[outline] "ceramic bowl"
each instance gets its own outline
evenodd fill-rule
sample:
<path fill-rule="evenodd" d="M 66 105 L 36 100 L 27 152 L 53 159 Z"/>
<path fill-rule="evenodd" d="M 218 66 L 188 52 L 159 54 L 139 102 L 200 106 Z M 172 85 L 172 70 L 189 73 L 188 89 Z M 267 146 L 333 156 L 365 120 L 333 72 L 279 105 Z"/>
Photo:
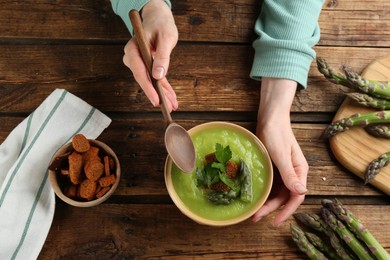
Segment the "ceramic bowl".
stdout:
<path fill-rule="evenodd" d="M 272 186 L 273 178 L 273 172 L 272 163 L 265 147 L 259 139 L 251 132 L 243 127 L 233 123 L 216 121 L 202 124 L 193 128 L 188 131 L 195 146 L 196 158 L 195 170 L 191 173 L 184 173 L 179 170 L 168 155 L 166 160 L 164 172 L 166 187 L 171 198 L 180 211 L 189 218 L 200 224 L 211 226 L 226 226 L 239 223 L 251 217 L 265 202 L 269 195 Z M 229 145 L 233 155 L 232 160 L 239 161 L 237 157 L 244 160 L 250 169 L 252 175 L 253 189 L 253 198 L 251 202 L 244 202 L 237 199 L 229 205 L 216 205 L 209 201 L 204 191 L 205 189 L 197 186 L 196 175 L 196 170 L 204 168 L 204 155 L 214 152 L 216 143 L 219 143 L 225 146 Z M 236 208 L 242 208 L 238 211 Z"/>
<path fill-rule="evenodd" d="M 99 155 L 108 155 L 113 159 L 114 163 L 114 173 L 111 172 L 111 174 L 115 174 L 115 183 L 111 185 L 111 187 L 102 197 L 89 200 L 84 200 L 76 198 L 71 198 L 65 195 L 64 190 L 65 185 L 71 182 L 67 176 L 63 176 L 58 170 L 53 170 L 49 169 L 49 179 L 52 187 L 55 193 L 61 200 L 70 205 L 78 207 L 89 207 L 98 205 L 107 200 L 115 191 L 119 183 L 121 174 L 120 164 L 117 156 L 114 152 L 109 146 L 102 142 L 97 140 L 88 139 L 91 146 L 94 146 L 100 149 Z M 53 161 L 65 154 L 73 151 L 72 143 L 68 143 L 60 148 L 54 155 L 50 165 L 52 165 Z"/>

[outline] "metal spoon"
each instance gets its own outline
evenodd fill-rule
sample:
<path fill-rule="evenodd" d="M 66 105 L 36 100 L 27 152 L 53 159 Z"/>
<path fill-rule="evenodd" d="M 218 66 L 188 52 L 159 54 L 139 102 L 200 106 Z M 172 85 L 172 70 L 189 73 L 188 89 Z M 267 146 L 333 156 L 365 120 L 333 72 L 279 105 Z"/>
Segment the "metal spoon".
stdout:
<path fill-rule="evenodd" d="M 159 82 L 152 77 L 152 66 L 153 62 L 151 53 L 144 32 L 140 15 L 137 10 L 131 10 L 129 15 L 134 31 L 136 39 L 142 54 L 143 60 L 148 70 L 153 86 L 157 92 L 159 97 L 163 116 L 167 125 L 165 133 L 165 145 L 168 153 L 172 160 L 178 168 L 184 172 L 188 173 L 192 172 L 195 166 L 195 150 L 191 138 L 188 133 L 184 128 L 173 121 L 167 107 L 166 100 L 164 96 L 163 90 Z"/>

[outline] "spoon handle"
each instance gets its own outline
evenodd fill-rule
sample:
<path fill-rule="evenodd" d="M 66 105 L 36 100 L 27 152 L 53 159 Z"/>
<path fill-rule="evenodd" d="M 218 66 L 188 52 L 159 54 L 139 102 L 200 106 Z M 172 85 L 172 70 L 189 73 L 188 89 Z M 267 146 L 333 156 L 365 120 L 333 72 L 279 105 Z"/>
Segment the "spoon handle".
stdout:
<path fill-rule="evenodd" d="M 136 37 L 137 42 L 139 46 L 143 60 L 148 70 L 150 79 L 151 79 L 153 86 L 157 92 L 159 97 L 162 112 L 167 125 L 169 125 L 172 121 L 170 113 L 168 109 L 164 93 L 161 84 L 157 80 L 152 77 L 152 71 L 153 61 L 149 45 L 144 32 L 141 18 L 138 11 L 133 9 L 129 14 L 130 20 L 134 30 L 134 37 Z"/>

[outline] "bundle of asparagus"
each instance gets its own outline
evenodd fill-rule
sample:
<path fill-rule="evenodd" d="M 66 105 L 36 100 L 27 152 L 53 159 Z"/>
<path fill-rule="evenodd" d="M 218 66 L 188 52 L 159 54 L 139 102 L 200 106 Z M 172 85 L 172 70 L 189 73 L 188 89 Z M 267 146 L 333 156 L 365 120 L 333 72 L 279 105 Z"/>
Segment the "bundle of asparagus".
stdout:
<path fill-rule="evenodd" d="M 318 235 L 309 231 L 305 231 L 295 224 L 291 224 L 291 233 L 294 241 L 302 252 L 303 252 L 311 259 L 377 259 L 383 260 L 390 259 L 390 256 L 360 220 L 337 199 L 332 200 L 324 199 L 322 201 L 321 214 L 303 213 L 295 213 L 294 216 L 297 221 L 305 226 L 318 233 Z"/>
<path fill-rule="evenodd" d="M 360 105 L 372 108 L 379 111 L 369 112 L 362 114 L 356 114 L 343 118 L 332 123 L 325 129 L 323 136 L 328 138 L 356 126 L 364 127 L 367 133 L 373 136 L 383 138 L 390 139 L 390 82 L 383 82 L 372 80 L 368 80 L 353 71 L 346 66 L 342 67 L 344 74 L 337 73 L 325 60 L 319 56 L 316 61 L 318 69 L 330 82 L 344 86 L 357 91 L 352 93 L 346 94 Z M 390 151 L 372 160 L 367 167 L 364 178 L 365 184 L 369 183 L 379 173 L 381 169 L 389 164 L 390 160 Z"/>

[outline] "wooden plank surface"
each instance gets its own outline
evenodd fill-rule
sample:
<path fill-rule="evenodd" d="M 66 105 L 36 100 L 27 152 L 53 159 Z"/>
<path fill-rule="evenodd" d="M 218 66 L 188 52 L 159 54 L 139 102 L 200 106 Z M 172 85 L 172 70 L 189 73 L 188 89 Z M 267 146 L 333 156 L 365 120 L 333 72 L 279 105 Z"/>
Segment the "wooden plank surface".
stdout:
<path fill-rule="evenodd" d="M 124 205 L 103 205 L 91 208 L 78 208 L 62 205 L 57 208 L 52 228 L 40 257 L 42 259 L 64 258 L 81 259 L 128 259 L 191 259 L 195 258 L 218 259 L 270 258 L 277 259 L 305 259 L 303 254 L 298 251 L 291 238 L 289 231 L 289 223 L 296 223 L 293 219 L 280 228 L 272 228 L 271 223 L 271 216 L 253 224 L 251 220 L 232 226 L 215 228 L 197 224 L 186 217 L 173 205 L 152 205 L 126 204 Z M 390 205 L 384 205 L 350 205 L 345 203 L 355 214 L 362 216 L 361 221 L 366 224 L 377 239 L 385 248 L 390 248 L 390 233 L 383 232 L 383 227 L 388 225 L 388 220 L 382 216 L 390 214 Z M 299 212 L 319 213 L 319 204 L 301 206 Z M 368 210 L 372 214 L 365 214 Z"/>
<path fill-rule="evenodd" d="M 112 11 L 109 0 L 61 1 L 40 0 L 34 1 L 0 0 L 0 23 L 0 41 L 8 39 L 54 41 L 59 42 L 77 40 L 110 41 L 124 41 L 129 39 L 129 34 L 122 21 Z M 213 0 L 212 4 L 206 0 L 193 1 L 189 0 L 172 0 L 173 10 L 180 35 L 180 40 L 184 42 L 203 42 L 250 43 L 256 36 L 253 31 L 253 26 L 261 6 L 261 1 L 255 0 Z M 390 47 L 390 32 L 388 25 L 390 21 L 389 2 L 373 0 L 365 1 L 343 0 L 345 1 L 326 0 L 319 20 L 321 27 L 322 36 L 320 44 L 335 46 L 375 46 Z"/>
<path fill-rule="evenodd" d="M 122 63 L 123 45 L 54 45 L 49 48 L 45 45 L 0 45 L 0 68 L 1 72 L 0 81 L 3 89 L 0 93 L 0 113 L 30 113 L 56 88 L 64 88 L 68 90 L 104 112 L 160 111 L 151 105 L 132 77 L 130 72 Z M 184 45 L 176 48 L 173 54 L 168 77 L 176 91 L 180 105 L 179 112 L 192 111 L 200 112 L 221 111 L 257 111 L 259 96 L 259 82 L 249 79 L 249 75 L 253 53 L 251 47 L 237 46 Z M 292 112 L 335 112 L 349 90 L 328 82 L 318 71 L 314 62 L 310 70 L 309 87 L 298 92 L 292 108 Z M 318 46 L 316 49 L 319 56 L 326 58 L 330 65 L 337 68 L 345 64 L 360 73 L 370 62 L 389 53 L 389 49 L 333 47 Z"/>
<path fill-rule="evenodd" d="M 164 182 L 163 167 L 166 156 L 163 140 L 164 127 L 160 110 L 152 107 L 126 67 L 122 64 L 123 48 L 130 36 L 121 19 L 113 13 L 109 0 L 64 1 L 36 0 L 32 1 L 0 0 L 0 126 L 0 142 L 56 88 L 64 88 L 83 99 L 112 118 L 112 123 L 98 138 L 111 146 L 118 154 L 122 167 L 121 183 L 114 196 L 100 206 L 86 209 L 70 207 L 58 200 L 53 224 L 39 259 L 234 259 L 304 259 L 290 238 L 288 226 L 293 220 L 279 228 L 272 228 L 271 223 L 273 215 L 257 223 L 246 222 L 235 226 L 218 229 L 198 225 L 182 215 L 169 198 Z M 208 1 L 172 0 L 174 14 L 179 32 L 179 42 L 172 54 L 168 77 L 178 96 L 180 108 L 171 115 L 187 129 L 204 122 L 215 120 L 225 120 L 239 124 L 254 132 L 259 98 L 259 82 L 248 79 L 253 57 L 252 41 L 257 37 L 252 30 L 262 2 L 260 0 L 218 0 Z M 318 72 L 314 61 L 310 69 L 307 89 L 298 91 L 292 107 L 293 130 L 309 163 L 308 194 L 299 211 L 318 212 L 320 199 L 337 197 L 346 203 L 369 227 L 386 249 L 390 251 L 390 227 L 386 218 L 390 211 L 388 196 L 371 185 L 363 185 L 362 180 L 340 164 L 331 152 L 328 140 L 320 137 L 350 90 L 330 83 Z M 359 74 L 373 60 L 390 54 L 390 2 L 386 0 L 326 0 L 320 15 L 321 40 L 314 50 L 336 69 L 345 63 Z"/>

